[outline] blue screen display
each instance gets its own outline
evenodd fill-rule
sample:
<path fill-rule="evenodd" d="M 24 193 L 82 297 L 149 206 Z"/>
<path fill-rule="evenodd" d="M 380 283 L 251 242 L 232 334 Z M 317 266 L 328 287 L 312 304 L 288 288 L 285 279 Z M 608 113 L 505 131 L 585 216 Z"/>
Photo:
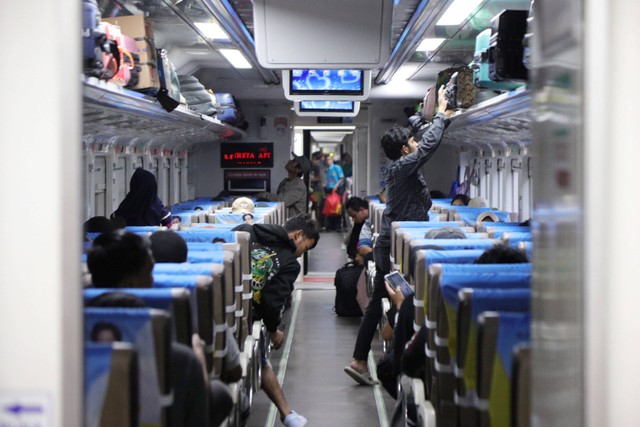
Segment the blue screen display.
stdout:
<path fill-rule="evenodd" d="M 291 70 L 290 89 L 290 94 L 310 94 L 359 95 L 363 94 L 363 70 L 308 70 L 298 69 L 296 70 Z"/>
<path fill-rule="evenodd" d="M 354 101 L 320 101 L 300 101 L 300 111 L 319 112 L 354 112 Z"/>

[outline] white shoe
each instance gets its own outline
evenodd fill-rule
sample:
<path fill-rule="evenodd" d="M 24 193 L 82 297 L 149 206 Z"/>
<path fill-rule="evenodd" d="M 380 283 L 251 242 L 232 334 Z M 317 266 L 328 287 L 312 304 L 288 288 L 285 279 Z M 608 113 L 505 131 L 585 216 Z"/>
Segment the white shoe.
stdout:
<path fill-rule="evenodd" d="M 286 427 L 302 427 L 306 425 L 308 420 L 304 417 L 298 414 L 294 411 L 293 411 L 285 417 L 282 421 L 285 426 Z"/>

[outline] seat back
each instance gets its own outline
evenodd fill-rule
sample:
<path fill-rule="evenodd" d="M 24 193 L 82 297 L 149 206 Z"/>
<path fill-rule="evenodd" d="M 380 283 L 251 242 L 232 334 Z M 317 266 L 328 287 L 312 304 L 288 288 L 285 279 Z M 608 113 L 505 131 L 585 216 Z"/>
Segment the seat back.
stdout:
<path fill-rule="evenodd" d="M 514 349 L 519 345 L 530 343 L 530 323 L 531 317 L 529 313 L 505 312 L 485 312 L 480 316 L 478 341 L 479 347 L 477 397 L 476 406 L 480 413 L 480 425 L 503 426 L 510 426 L 512 416 L 511 409 L 512 373 Z"/>
<path fill-rule="evenodd" d="M 476 227 L 478 222 L 478 217 L 484 213 L 489 212 L 495 216 L 499 221 L 504 222 L 510 221 L 511 217 L 511 213 L 507 212 L 485 207 L 454 206 L 453 206 L 449 209 L 449 220 L 458 221 L 462 221 L 469 226 Z"/>
<path fill-rule="evenodd" d="M 432 221 L 394 221 L 391 225 L 390 235 L 391 247 L 391 253 L 392 261 L 397 265 L 394 269 L 399 269 L 400 258 L 396 262 L 394 258 L 399 257 L 402 251 L 403 240 L 397 235 L 403 231 L 414 228 L 428 229 L 433 228 L 439 228 L 447 226 L 456 227 L 464 227 L 464 223 L 460 221 L 430 222 Z"/>
<path fill-rule="evenodd" d="M 176 232 L 183 237 L 186 242 L 213 242 L 214 238 L 224 239 L 224 243 L 236 243 L 236 232 L 226 229 L 190 228 L 188 230 Z"/>
<path fill-rule="evenodd" d="M 475 408 L 476 394 L 478 349 L 477 345 L 478 321 L 480 314 L 486 311 L 502 311 L 529 312 L 531 301 L 531 289 L 479 289 L 465 288 L 458 292 L 457 327 L 457 347 L 454 373 L 456 377 L 457 384 L 455 400 L 459 407 L 458 417 L 462 425 L 474 426 L 478 416 Z"/>
<path fill-rule="evenodd" d="M 105 324 L 112 324 L 122 333 L 122 340 L 132 343 L 137 350 L 139 372 L 140 424 L 152 426 L 167 426 L 167 411 L 172 402 L 172 397 L 169 379 L 171 334 L 170 323 L 170 315 L 167 311 L 147 308 L 86 308 L 84 312 L 84 319 L 85 341 L 90 341 L 93 329 Z"/>
<path fill-rule="evenodd" d="M 429 289 L 436 289 L 429 297 L 435 299 L 435 305 L 429 305 L 435 309 L 436 325 L 436 330 L 427 330 L 428 348 L 435 349 L 435 360 L 430 360 L 433 369 L 432 386 L 437 397 L 433 405 L 441 409 L 440 414 L 447 414 L 446 417 L 457 421 L 457 410 L 454 404 L 454 392 L 456 384 L 454 373 L 454 361 L 456 356 L 457 334 L 455 327 L 457 323 L 457 296 L 459 291 L 464 288 L 502 288 L 507 289 L 526 288 L 530 287 L 530 272 L 525 272 L 502 270 L 492 272 L 486 271 L 486 265 L 469 264 L 468 267 L 476 266 L 480 268 L 474 273 L 465 272 L 443 273 L 442 269 L 443 265 L 435 264 L 430 266 L 430 275 L 434 281 Z M 502 268 L 504 264 L 494 267 Z"/>
<path fill-rule="evenodd" d="M 415 312 L 415 318 L 414 329 L 419 329 L 427 320 L 426 316 L 429 284 L 427 273 L 429 265 L 436 263 L 473 263 L 484 251 L 480 249 L 446 250 L 426 249 L 428 250 L 419 250 L 416 254 L 416 261 L 412 275 L 411 280 L 415 290 L 414 300 Z M 435 329 L 435 320 L 433 320 L 433 326 Z"/>
<path fill-rule="evenodd" d="M 121 342 L 115 342 L 110 344 L 85 343 L 84 354 L 84 398 L 85 412 L 84 425 L 88 427 L 138 427 L 138 373 L 137 354 L 135 348 L 131 343 Z"/>
<path fill-rule="evenodd" d="M 447 250 L 458 249 L 481 249 L 486 250 L 501 242 L 499 240 L 485 239 L 416 239 L 410 241 L 409 245 L 405 245 L 403 252 L 402 270 L 409 272 L 413 270 L 415 265 L 415 255 L 418 250 L 423 249 L 441 248 Z"/>
<path fill-rule="evenodd" d="M 212 266 L 212 275 L 177 275 L 154 273 L 154 288 L 185 288 L 190 291 L 192 312 L 192 321 L 193 329 L 205 343 L 204 347 L 208 371 L 213 370 L 213 355 L 216 348 L 226 349 L 225 339 L 226 325 L 224 311 L 224 292 L 221 284 L 224 266 L 220 264 Z"/>
<path fill-rule="evenodd" d="M 100 289 L 96 288 L 88 288 L 83 291 L 85 304 L 92 299 L 106 292 L 122 292 L 134 295 L 142 299 L 147 307 L 163 310 L 170 312 L 173 326 L 172 330 L 176 341 L 191 347 L 191 338 L 194 330 L 191 297 L 190 290 L 183 288 L 152 289 L 130 288 L 115 288 L 111 289 L 105 288 Z"/>

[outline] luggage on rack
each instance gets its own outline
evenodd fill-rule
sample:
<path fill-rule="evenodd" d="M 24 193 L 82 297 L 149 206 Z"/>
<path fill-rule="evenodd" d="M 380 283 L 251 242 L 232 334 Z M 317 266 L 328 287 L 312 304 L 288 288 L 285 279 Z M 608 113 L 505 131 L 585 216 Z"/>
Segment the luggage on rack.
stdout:
<path fill-rule="evenodd" d="M 213 100 L 210 94 L 199 81 L 195 76 L 187 75 L 178 75 L 181 95 L 183 95 L 187 103 L 188 108 L 201 114 L 212 116 L 216 115 L 216 111 Z"/>
<path fill-rule="evenodd" d="M 489 89 L 499 91 L 509 91 L 524 85 L 524 82 L 500 81 L 496 81 L 490 78 L 489 72 L 491 29 L 489 28 L 476 35 L 474 59 L 471 65 L 473 72 L 473 83 L 476 87 Z"/>
<path fill-rule="evenodd" d="M 153 43 L 153 31 L 152 22 L 141 15 L 132 15 L 130 16 L 121 16 L 109 18 L 104 18 L 103 21 L 120 27 L 121 33 L 134 39 L 138 49 L 139 61 L 137 65 L 139 68 L 138 82 L 134 86 L 128 85 L 131 89 L 151 95 L 155 95 L 160 89 L 160 81 L 158 71 L 158 62 L 157 53 Z"/>
<path fill-rule="evenodd" d="M 160 89 L 156 95 L 156 97 L 164 109 L 169 112 L 173 111 L 180 103 L 180 87 L 178 77 L 174 67 L 170 61 L 166 49 L 157 49 L 158 66 L 160 85 Z"/>
<path fill-rule="evenodd" d="M 117 44 L 114 40 L 109 40 L 106 34 L 100 30 L 101 16 L 96 0 L 83 0 L 83 71 L 86 75 L 106 80 L 110 80 L 117 74 L 120 67 L 120 55 Z"/>
<path fill-rule="evenodd" d="M 358 281 L 363 270 L 363 266 L 357 266 L 353 263 L 349 262 L 335 272 L 334 285 L 336 289 L 335 304 L 334 310 L 338 316 L 349 317 L 358 317 L 363 315 L 360 305 L 357 299 L 358 287 Z"/>
<path fill-rule="evenodd" d="M 523 62 L 524 45 L 523 47 L 524 38 L 527 28 L 528 11 L 520 10 L 504 10 L 492 19 L 492 30 L 490 44 L 489 76 L 492 80 L 499 81 L 526 81 L 528 76 L 528 72 Z"/>
<path fill-rule="evenodd" d="M 436 92 L 435 97 L 437 97 L 437 92 L 440 88 L 440 86 L 445 85 L 447 89 L 446 96 L 449 109 L 464 108 L 468 108 L 472 106 L 474 102 L 476 93 L 476 89 L 473 83 L 473 71 L 469 66 L 463 65 L 464 66 L 451 67 L 441 71 L 438 74 L 436 85 Z"/>
<path fill-rule="evenodd" d="M 217 113 L 216 117 L 222 121 L 236 127 L 242 127 L 244 120 L 244 116 L 239 110 L 233 95 L 229 93 L 214 93 L 215 101 L 215 105 Z"/>

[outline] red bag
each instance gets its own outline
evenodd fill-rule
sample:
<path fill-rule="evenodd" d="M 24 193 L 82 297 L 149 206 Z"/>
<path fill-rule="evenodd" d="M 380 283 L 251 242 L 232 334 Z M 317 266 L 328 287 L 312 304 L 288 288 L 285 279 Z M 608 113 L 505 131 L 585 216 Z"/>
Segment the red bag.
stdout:
<path fill-rule="evenodd" d="M 341 203 L 340 196 L 337 192 L 333 191 L 333 192 L 327 195 L 325 199 L 325 203 L 322 212 L 324 216 L 340 216 L 342 212 L 342 207 Z"/>

